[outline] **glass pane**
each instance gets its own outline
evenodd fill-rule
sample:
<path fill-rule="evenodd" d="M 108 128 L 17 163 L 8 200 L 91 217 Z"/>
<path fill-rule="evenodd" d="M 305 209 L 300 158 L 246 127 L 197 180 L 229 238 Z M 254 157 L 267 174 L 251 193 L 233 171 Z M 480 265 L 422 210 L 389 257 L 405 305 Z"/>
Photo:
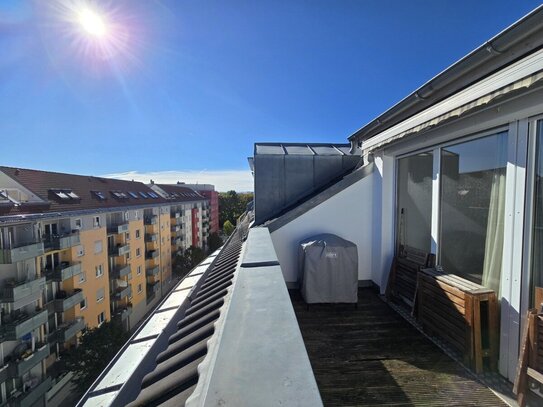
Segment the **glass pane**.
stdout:
<path fill-rule="evenodd" d="M 456 274 L 492 289 L 499 295 L 499 289 L 503 244 L 503 226 L 505 214 L 505 184 L 507 157 L 507 132 L 494 135 L 444 148 L 441 154 L 441 222 L 440 263 L 446 271 Z"/>
<path fill-rule="evenodd" d="M 536 155 L 534 197 L 534 219 L 533 232 L 531 269 L 532 279 L 532 293 L 531 302 L 533 306 L 538 306 L 534 303 L 534 295 L 533 290 L 537 287 L 543 287 L 543 252 L 542 248 L 543 242 L 543 121 L 538 122 L 536 145 Z"/>
<path fill-rule="evenodd" d="M 398 218 L 397 233 L 399 246 L 410 246 L 428 252 L 431 250 L 431 223 L 432 201 L 432 190 L 433 156 L 431 152 L 427 152 L 412 156 L 398 160 Z"/>

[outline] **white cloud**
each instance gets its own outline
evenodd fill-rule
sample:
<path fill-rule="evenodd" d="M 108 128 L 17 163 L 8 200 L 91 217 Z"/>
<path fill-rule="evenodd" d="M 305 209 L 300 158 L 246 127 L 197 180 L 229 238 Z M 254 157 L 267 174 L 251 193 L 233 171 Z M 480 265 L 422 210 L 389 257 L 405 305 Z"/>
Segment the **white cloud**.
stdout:
<path fill-rule="evenodd" d="M 130 171 L 121 173 L 107 174 L 102 176 L 109 178 L 115 178 L 127 180 L 132 180 L 149 183 L 151 179 L 156 183 L 174 184 L 179 181 L 187 183 L 211 184 L 215 185 L 215 190 L 222 192 L 232 190 L 240 192 L 253 191 L 253 178 L 250 170 L 229 170 L 207 171 L 203 171 L 168 171 L 146 172 Z"/>

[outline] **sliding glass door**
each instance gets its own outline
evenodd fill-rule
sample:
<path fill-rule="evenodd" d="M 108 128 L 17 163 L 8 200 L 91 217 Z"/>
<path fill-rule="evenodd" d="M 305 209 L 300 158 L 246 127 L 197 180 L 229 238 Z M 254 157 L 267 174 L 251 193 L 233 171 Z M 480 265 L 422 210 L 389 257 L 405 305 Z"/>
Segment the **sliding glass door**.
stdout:
<path fill-rule="evenodd" d="M 499 295 L 504 235 L 506 174 L 507 156 L 507 132 L 497 134 L 441 148 L 441 197 L 440 201 L 441 217 L 439 262 L 447 272 L 453 273 L 492 289 Z"/>
<path fill-rule="evenodd" d="M 398 160 L 398 211 L 397 215 L 398 247 L 409 246 L 429 253 L 431 249 L 431 238 L 430 233 L 431 225 L 432 203 L 432 187 L 433 157 L 432 152 L 426 152 L 403 158 Z"/>

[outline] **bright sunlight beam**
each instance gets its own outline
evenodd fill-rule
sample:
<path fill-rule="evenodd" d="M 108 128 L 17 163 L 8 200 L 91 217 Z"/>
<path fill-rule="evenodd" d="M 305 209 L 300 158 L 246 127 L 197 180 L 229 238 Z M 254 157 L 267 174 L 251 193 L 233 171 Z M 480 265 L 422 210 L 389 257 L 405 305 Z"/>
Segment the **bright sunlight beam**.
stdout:
<path fill-rule="evenodd" d="M 79 22 L 84 30 L 89 34 L 96 37 L 104 37 L 107 33 L 107 27 L 102 16 L 92 10 L 85 8 L 79 14 Z"/>

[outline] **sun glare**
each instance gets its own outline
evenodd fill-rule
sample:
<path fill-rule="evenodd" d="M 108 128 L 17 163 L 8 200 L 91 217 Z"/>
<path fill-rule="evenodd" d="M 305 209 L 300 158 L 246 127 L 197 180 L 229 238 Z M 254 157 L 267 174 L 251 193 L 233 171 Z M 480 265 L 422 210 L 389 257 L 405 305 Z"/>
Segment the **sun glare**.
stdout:
<path fill-rule="evenodd" d="M 107 33 L 107 28 L 103 18 L 97 13 L 85 7 L 79 14 L 79 22 L 84 30 L 89 34 L 96 37 L 104 37 Z"/>

